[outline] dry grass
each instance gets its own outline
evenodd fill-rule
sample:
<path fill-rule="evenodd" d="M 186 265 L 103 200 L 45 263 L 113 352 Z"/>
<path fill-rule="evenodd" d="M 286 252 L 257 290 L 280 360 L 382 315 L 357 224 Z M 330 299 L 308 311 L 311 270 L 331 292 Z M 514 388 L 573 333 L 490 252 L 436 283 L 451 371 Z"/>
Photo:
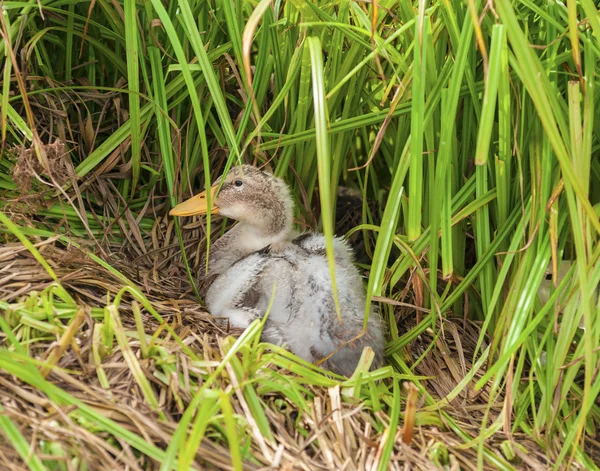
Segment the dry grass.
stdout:
<path fill-rule="evenodd" d="M 38 239 L 37 248 L 84 312 L 83 321 L 48 378 L 51 383 L 163 450 L 168 447 L 182 414 L 194 396 L 196 382 L 211 375 L 231 345 L 226 327 L 203 310 L 191 293 L 170 226 L 159 219 L 139 256 L 126 245 L 111 248 L 107 261 L 138 286 L 165 321 L 201 361 L 191 358 L 156 319 L 142 309 L 143 326 L 148 338 L 153 336 L 160 354 L 144 355 L 135 333 L 134 299 L 125 295 L 118 310 L 130 347 L 159 402 L 155 409 L 147 401 L 121 348 L 116 344 L 98 366 L 94 360 L 94 326 L 103 320 L 104 311 L 124 285 L 123 280 L 98 264 L 74 246 L 65 247 L 54 239 Z M 410 445 L 403 442 L 406 405 L 403 391 L 400 426 L 389 431 L 388 406 L 376 411 L 347 395 L 348 386 L 322 376 L 321 386 L 287 370 L 270 359 L 283 357 L 266 349 L 251 374 L 242 370 L 240 362 L 230 363 L 215 380 L 210 389 L 230 393 L 233 412 L 243 426 L 240 448 L 245 451 L 244 469 L 377 469 L 387 436 L 394 433 L 393 451 L 387 469 L 451 469 L 477 469 L 477 446 L 464 447 L 464 439 L 456 435 L 445 421 L 442 410 L 472 436 L 478 436 L 484 414 L 492 422 L 501 411 L 502 397 L 489 407 L 488 390 L 475 394 L 469 384 L 450 404 L 427 408 L 422 397 L 416 401 L 416 424 Z M 31 446 L 31 452 L 63 469 L 71 469 L 73 457 L 88 463 L 89 470 L 140 469 L 159 469 L 159 462 L 134 450 L 131 446 L 72 416 L 72 408 L 56 405 L 44 393 L 0 370 L 0 403 Z M 453 390 L 471 368 L 471 359 L 479 334 L 477 325 L 456 320 L 445 321 L 444 336 L 437 336 L 433 347 L 415 367 L 414 374 L 430 378 L 423 383 L 434 398 L 443 398 Z M 23 332 L 19 315 L 25 302 L 39 302 L 39 296 L 54 283 L 51 277 L 21 244 L 7 243 L 0 248 L 0 296 L 10 307 L 3 313 L 17 332 Z M 500 430 L 486 439 L 486 446 L 501 457 L 500 446 L 508 439 L 519 444 L 512 448 L 517 456 L 512 464 L 518 469 L 547 469 L 545 453 L 521 433 L 509 437 Z M 195 462 L 198 468 L 231 469 L 231 456 L 220 426 L 215 421 L 198 449 Z M 32 357 L 47 361 L 60 337 L 31 330 L 26 347 Z M 244 385 L 254 385 L 273 437 L 262 437 L 244 394 Z M 28 469 L 9 442 L 0 437 L 0 462 L 4 469 Z M 407 347 L 404 356 L 411 362 L 420 356 L 434 340 L 428 331 Z M 301 392 L 302 402 L 268 386 L 276 377 L 281 384 L 294 383 L 294 392 Z M 202 227 L 197 224 L 184 232 L 189 248 L 201 239 Z M 412 322 L 408 307 L 396 309 L 400 328 L 408 330 Z M 167 362 L 178 372 L 167 379 L 159 363 Z M 97 371 L 104 370 L 110 389 L 103 388 Z M 0 343 L 7 347 L 7 337 L 1 336 Z M 483 469 L 494 469 L 487 459 Z M 246 352 L 237 359 L 247 361 Z"/>

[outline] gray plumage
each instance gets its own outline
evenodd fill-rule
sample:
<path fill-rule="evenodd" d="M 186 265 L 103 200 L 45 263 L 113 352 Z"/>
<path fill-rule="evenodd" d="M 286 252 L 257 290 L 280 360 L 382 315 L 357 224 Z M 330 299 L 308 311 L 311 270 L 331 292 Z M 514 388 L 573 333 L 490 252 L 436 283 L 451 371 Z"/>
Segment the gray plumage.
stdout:
<path fill-rule="evenodd" d="M 375 354 L 374 368 L 382 363 L 384 342 L 381 319 L 377 310 L 371 307 L 367 329 L 362 336 L 365 302 L 365 291 L 361 277 L 353 262 L 351 250 L 343 240 L 336 238 L 334 242 L 336 284 L 342 317 L 342 324 L 338 319 L 333 298 L 330 272 L 325 249 L 324 235 L 311 233 L 297 236 L 292 229 L 293 202 L 287 186 L 283 181 L 252 166 L 233 167 L 224 179 L 221 189 L 214 202 L 221 214 L 238 220 L 238 224 L 215 242 L 210 252 L 209 271 L 204 281 L 207 305 L 212 315 L 227 318 L 232 326 L 245 329 L 254 319 L 264 317 L 273 296 L 273 302 L 262 336 L 264 341 L 287 347 L 291 352 L 310 362 L 316 362 L 334 353 L 320 366 L 350 377 L 357 365 L 364 347 L 370 346 Z"/>

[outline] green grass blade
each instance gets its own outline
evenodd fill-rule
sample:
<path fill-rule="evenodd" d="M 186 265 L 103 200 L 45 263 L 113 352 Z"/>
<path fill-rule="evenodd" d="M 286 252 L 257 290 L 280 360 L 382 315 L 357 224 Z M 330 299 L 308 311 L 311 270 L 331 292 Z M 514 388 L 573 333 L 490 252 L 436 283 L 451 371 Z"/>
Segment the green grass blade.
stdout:
<path fill-rule="evenodd" d="M 317 37 L 312 36 L 307 38 L 312 70 L 312 84 L 315 118 L 315 125 L 317 149 L 317 161 L 322 223 L 326 242 L 326 251 L 329 264 L 335 306 L 339 321 L 341 322 L 341 314 L 337 291 L 335 272 L 335 257 L 333 241 L 334 232 L 333 225 L 333 216 L 331 204 L 332 199 L 330 183 L 331 179 L 331 162 L 328 129 L 328 114 L 325 93 L 321 44 Z"/>
<path fill-rule="evenodd" d="M 0 404 L 0 431 L 19 454 L 31 471 L 43 471 L 48 470 L 36 454 L 30 453 L 30 445 L 20 432 L 14 423 L 5 413 L 5 409 Z"/>
<path fill-rule="evenodd" d="M 500 25 L 495 25 L 492 34 L 492 42 L 490 50 L 486 84 L 482 105 L 481 118 L 477 142 L 477 146 L 475 160 L 476 165 L 487 165 L 490 144 L 492 137 L 492 127 L 494 123 L 494 118 L 496 110 L 497 96 L 499 78 L 501 73 L 501 61 L 502 49 L 504 41 L 504 26 Z"/>
<path fill-rule="evenodd" d="M 131 162 L 132 166 L 131 197 L 135 192 L 137 183 L 139 178 L 141 161 L 141 157 L 140 112 L 139 81 L 139 53 L 138 28 L 136 6 L 135 0 L 124 0 L 125 26 L 125 30 L 127 65 L 127 74 L 129 94 L 129 105 L 131 132 Z"/>
<path fill-rule="evenodd" d="M 220 119 L 220 123 L 222 127 L 231 152 L 236 161 L 240 162 L 241 157 L 234 128 L 227 107 L 225 99 L 223 95 L 221 87 L 216 78 L 213 66 L 207 54 L 188 0 L 178 0 L 182 15 L 183 22 L 186 26 L 188 38 L 200 65 Z"/>
<path fill-rule="evenodd" d="M 409 176 L 409 203 L 407 234 L 409 241 L 415 241 L 421 233 L 422 202 L 423 188 L 423 130 L 427 57 L 426 53 L 427 49 L 426 44 L 429 31 L 429 18 L 425 17 L 415 24 L 415 40 L 418 46 L 414 48 L 414 73 L 412 86 L 411 131 L 411 160 Z"/>

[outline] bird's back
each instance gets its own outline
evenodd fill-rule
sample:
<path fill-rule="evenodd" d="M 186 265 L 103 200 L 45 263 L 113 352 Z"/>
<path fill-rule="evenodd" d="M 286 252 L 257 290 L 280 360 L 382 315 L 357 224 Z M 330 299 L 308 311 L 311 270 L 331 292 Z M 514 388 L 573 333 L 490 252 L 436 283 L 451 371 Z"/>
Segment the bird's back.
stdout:
<path fill-rule="evenodd" d="M 296 253 L 298 262 L 293 273 L 294 294 L 291 298 L 293 314 L 287 323 L 286 329 L 289 333 L 288 346 L 297 354 L 311 361 L 317 361 L 333 354 L 322 366 L 343 374 L 350 375 L 358 362 L 364 347 L 371 346 L 376 354 L 376 367 L 383 357 L 383 333 L 379 313 L 371 308 L 367 329 L 363 332 L 365 305 L 365 292 L 361 276 L 353 263 L 351 249 L 340 239 L 334 238 L 335 274 L 337 293 L 341 315 L 341 323 L 338 319 L 332 287 L 330 267 L 326 256 L 324 236 L 319 234 L 305 234 L 293 241 L 291 251 Z"/>
<path fill-rule="evenodd" d="M 257 311 L 262 315 L 269 310 L 269 316 L 263 332 L 263 340 L 288 347 L 293 353 L 310 362 L 315 362 L 331 355 L 322 365 L 326 368 L 345 375 L 352 374 L 366 345 L 372 347 L 376 356 L 375 366 L 379 365 L 383 355 L 383 337 L 381 320 L 378 312 L 371 308 L 367 329 L 363 332 L 365 301 L 365 291 L 361 277 L 353 262 L 351 249 L 340 239 L 334 239 L 335 276 L 342 323 L 338 320 L 332 287 L 331 274 L 325 248 L 325 239 L 322 234 L 304 234 L 277 248 L 268 247 L 249 255 L 237 262 L 214 283 L 208 297 L 216 308 L 236 296 L 237 304 Z M 243 294 L 233 292 L 243 288 Z M 218 290 L 219 294 L 210 296 Z"/>

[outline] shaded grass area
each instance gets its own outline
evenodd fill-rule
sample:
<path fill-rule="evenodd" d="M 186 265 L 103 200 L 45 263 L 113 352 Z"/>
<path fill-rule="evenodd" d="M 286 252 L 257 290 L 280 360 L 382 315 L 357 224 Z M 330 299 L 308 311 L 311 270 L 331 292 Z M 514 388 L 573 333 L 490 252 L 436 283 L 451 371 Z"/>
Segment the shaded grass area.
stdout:
<path fill-rule="evenodd" d="M 598 469 L 600 327 L 598 322 L 600 161 L 598 106 L 600 23 L 593 0 L 562 3 L 530 1 L 360 2 L 259 1 L 95 2 L 2 2 L 2 156 L 0 166 L 2 252 L 0 258 L 1 361 L 0 461 L 17 469 L 151 469 L 297 467 L 305 469 L 398 469 L 405 465 L 475 469 Z M 260 324 L 229 339 L 226 327 L 203 311 L 193 293 L 201 252 L 227 227 L 223 221 L 188 221 L 185 228 L 164 216 L 173 204 L 214 180 L 224 169 L 242 160 L 268 166 L 290 183 L 297 202 L 296 222 L 302 228 L 350 234 L 367 278 L 368 298 L 380 303 L 388 329 L 387 367 L 368 374 L 368 357 L 352 379 L 332 377 L 280 350 L 259 344 Z M 338 205 L 341 185 L 360 196 L 358 204 Z"/>

